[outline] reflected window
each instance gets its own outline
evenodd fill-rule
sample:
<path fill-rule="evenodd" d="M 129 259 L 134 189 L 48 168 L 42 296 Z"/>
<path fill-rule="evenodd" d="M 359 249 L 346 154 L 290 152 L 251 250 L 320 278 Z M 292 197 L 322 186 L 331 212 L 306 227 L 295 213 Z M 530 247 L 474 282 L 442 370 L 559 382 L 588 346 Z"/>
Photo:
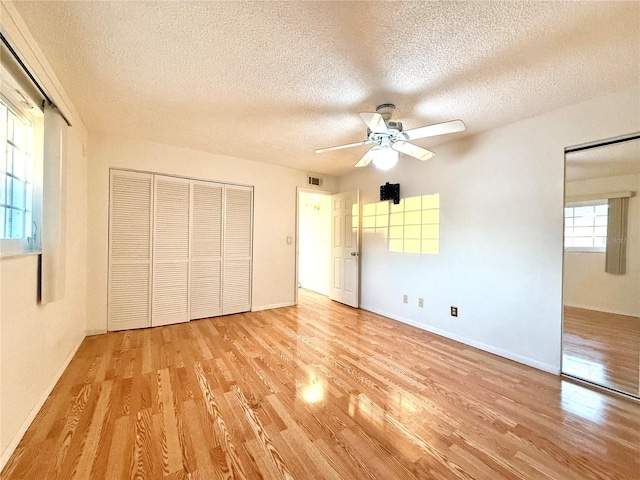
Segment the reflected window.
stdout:
<path fill-rule="evenodd" d="M 586 251 L 605 252 L 607 240 L 608 204 L 606 200 L 592 202 L 587 204 L 571 205 L 565 207 L 565 227 L 564 240 L 565 250 L 572 251 Z"/>

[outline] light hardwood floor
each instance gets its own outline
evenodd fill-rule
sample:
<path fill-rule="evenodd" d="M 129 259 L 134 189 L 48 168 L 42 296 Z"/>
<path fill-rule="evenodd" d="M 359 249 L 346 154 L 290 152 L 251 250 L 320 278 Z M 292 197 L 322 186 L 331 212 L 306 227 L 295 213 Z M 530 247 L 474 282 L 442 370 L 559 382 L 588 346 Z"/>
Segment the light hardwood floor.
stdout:
<path fill-rule="evenodd" d="M 300 291 L 300 306 L 191 322 L 179 325 L 87 337 L 2 473 L 1 479 L 114 479 L 321 478 L 338 479 L 452 478 L 497 480 L 515 478 L 566 480 L 639 478 L 640 466 L 640 403 L 590 390 L 545 373 L 367 312 L 346 307 L 309 292 Z"/>
<path fill-rule="evenodd" d="M 640 318 L 572 307 L 565 307 L 563 327 L 563 372 L 595 383 L 638 396 L 640 391 Z"/>

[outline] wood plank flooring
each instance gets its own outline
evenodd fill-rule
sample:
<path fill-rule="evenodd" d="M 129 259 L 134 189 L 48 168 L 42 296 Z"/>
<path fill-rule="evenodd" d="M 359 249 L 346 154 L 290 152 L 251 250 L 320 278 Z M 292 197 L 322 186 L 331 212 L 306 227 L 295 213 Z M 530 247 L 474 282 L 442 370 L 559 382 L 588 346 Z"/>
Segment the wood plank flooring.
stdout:
<path fill-rule="evenodd" d="M 563 372 L 599 384 L 638 396 L 640 391 L 640 318 L 572 307 L 565 307 L 563 329 Z"/>
<path fill-rule="evenodd" d="M 554 479 L 635 479 L 640 471 L 640 403 L 597 392 L 550 375 L 365 311 L 348 308 L 310 292 L 300 291 L 300 306 L 202 320 L 178 325 L 87 337 L 5 468 L 0 479 L 350 479 Z"/>

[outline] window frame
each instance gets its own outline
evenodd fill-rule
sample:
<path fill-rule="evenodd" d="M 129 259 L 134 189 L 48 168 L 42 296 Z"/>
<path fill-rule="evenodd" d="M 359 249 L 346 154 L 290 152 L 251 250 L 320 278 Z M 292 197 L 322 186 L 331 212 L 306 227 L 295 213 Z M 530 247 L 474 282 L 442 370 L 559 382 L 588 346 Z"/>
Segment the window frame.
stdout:
<path fill-rule="evenodd" d="M 20 238 L 0 238 L 0 258 L 37 254 L 41 252 L 40 231 L 42 212 L 42 182 L 43 122 L 43 113 L 36 102 L 26 95 L 8 71 L 2 65 L 2 92 L 0 92 L 0 99 L 10 112 L 24 122 L 29 124 L 33 130 L 33 136 L 31 148 L 31 176 L 30 180 L 32 192 L 31 207 L 31 215 L 32 227 L 29 232 L 31 236 L 24 236 Z M 7 137 L 3 141 L 5 149 L 10 144 Z M 2 170 L 7 174 L 5 165 Z M 27 201 L 25 195 L 25 207 Z"/>

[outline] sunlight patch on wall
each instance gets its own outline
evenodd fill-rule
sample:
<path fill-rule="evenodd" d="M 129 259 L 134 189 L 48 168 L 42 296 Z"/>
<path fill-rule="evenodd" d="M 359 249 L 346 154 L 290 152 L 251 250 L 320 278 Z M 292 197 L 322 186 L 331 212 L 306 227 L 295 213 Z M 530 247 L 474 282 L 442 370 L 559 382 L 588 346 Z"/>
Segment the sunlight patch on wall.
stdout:
<path fill-rule="evenodd" d="M 362 210 L 362 228 L 364 232 L 382 234 L 388 241 L 389 251 L 404 253 L 439 254 L 439 194 L 432 194 L 405 198 L 396 205 L 386 201 L 368 204 L 364 204 Z"/>

